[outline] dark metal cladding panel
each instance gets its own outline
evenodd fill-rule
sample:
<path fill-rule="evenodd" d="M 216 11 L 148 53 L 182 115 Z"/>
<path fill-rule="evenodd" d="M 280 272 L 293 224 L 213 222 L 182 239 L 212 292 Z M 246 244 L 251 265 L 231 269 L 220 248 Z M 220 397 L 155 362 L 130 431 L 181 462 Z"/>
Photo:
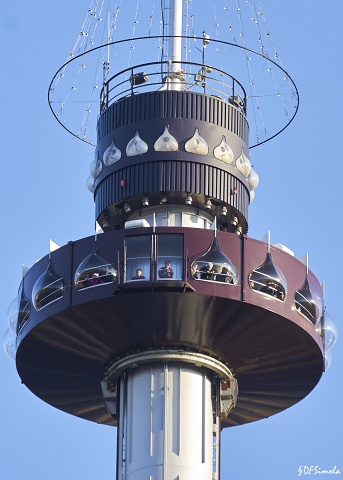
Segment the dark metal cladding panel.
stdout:
<path fill-rule="evenodd" d="M 177 174 L 176 167 L 177 163 L 174 161 L 172 161 L 171 164 L 171 190 L 174 191 L 178 191 L 177 184 L 179 179 L 177 179 Z"/>
<path fill-rule="evenodd" d="M 238 134 L 238 119 L 237 112 L 235 109 L 233 112 L 234 118 L 233 131 Z"/>
<path fill-rule="evenodd" d="M 123 102 L 121 102 L 116 105 L 118 105 L 118 109 L 115 109 L 116 116 L 115 121 L 115 127 L 116 129 L 122 125 L 123 124 L 125 124 L 124 116 L 125 114 L 123 106 L 124 106 Z"/>
<path fill-rule="evenodd" d="M 152 191 L 151 177 L 152 173 L 151 174 L 152 169 L 152 165 L 149 163 L 145 165 L 144 164 L 143 172 L 144 182 L 145 188 L 143 193 Z M 136 173 L 136 169 L 132 171 L 134 172 L 132 173 Z"/>
<path fill-rule="evenodd" d="M 229 124 L 229 119 L 230 109 L 228 104 L 226 102 L 224 105 L 223 103 L 224 114 L 222 120 L 223 124 Z"/>
<path fill-rule="evenodd" d="M 217 104 L 218 108 L 218 118 L 217 120 L 219 124 L 223 124 L 223 116 L 224 104 Z"/>
<path fill-rule="evenodd" d="M 231 127 L 232 131 L 235 131 L 234 125 L 235 121 L 235 111 L 232 107 L 230 110 L 230 120 L 229 124 Z"/>
<path fill-rule="evenodd" d="M 212 123 L 210 120 L 208 109 L 206 108 L 207 106 L 207 98 L 209 97 L 203 97 L 197 101 L 198 106 L 199 104 L 198 117 L 204 119 L 205 122 L 208 123 Z"/>
<path fill-rule="evenodd" d="M 195 187 L 196 188 L 198 188 L 198 179 L 196 175 L 196 171 L 195 164 L 191 164 L 189 163 L 190 172 L 189 185 L 188 191 L 190 192 L 190 185 L 193 183 Z M 193 182 L 192 181 L 193 178 Z"/>
<path fill-rule="evenodd" d="M 212 183 L 213 195 L 215 198 L 219 198 L 219 190 L 220 192 L 219 185 L 219 179 L 220 175 L 217 174 L 221 173 L 216 169 L 217 170 L 212 170 Z"/>
<path fill-rule="evenodd" d="M 157 167 L 156 169 L 154 164 L 149 164 L 149 191 L 158 191 L 158 183 L 157 181 L 158 169 Z"/>
<path fill-rule="evenodd" d="M 132 104 L 131 104 L 129 109 L 126 109 L 126 123 L 128 124 L 132 123 L 133 120 L 136 116 L 136 111 L 134 115 L 133 116 L 132 108 Z M 136 109 L 134 110 L 138 111 L 138 106 L 136 101 Z"/>
<path fill-rule="evenodd" d="M 227 196 L 228 184 L 228 179 L 226 175 L 224 175 L 224 172 L 222 172 L 221 177 L 221 194 L 224 202 L 227 203 Z"/>
<path fill-rule="evenodd" d="M 165 97 L 165 108 L 163 113 L 163 117 L 166 118 L 172 118 L 174 117 L 173 113 L 174 95 L 175 92 L 169 92 L 172 94 Z"/>
<path fill-rule="evenodd" d="M 189 101 L 188 102 L 186 98 L 184 99 L 185 103 L 183 106 L 184 110 L 184 111 L 186 114 L 186 118 L 191 118 L 191 105 Z"/>
<path fill-rule="evenodd" d="M 175 174 L 174 185 L 178 187 L 178 191 L 184 191 L 184 188 L 182 188 L 183 179 L 182 176 L 182 171 L 183 171 L 181 162 L 174 162 L 175 164 Z"/>
<path fill-rule="evenodd" d="M 177 169 L 178 175 L 180 179 L 180 185 L 181 191 L 185 192 L 186 191 L 185 178 L 185 168 L 186 164 L 183 165 L 183 162 L 177 162 Z"/>
<path fill-rule="evenodd" d="M 204 195 L 209 195 L 208 180 L 208 173 L 209 167 L 208 165 L 204 165 L 203 171 L 202 174 L 202 191 L 206 194 Z"/>
<path fill-rule="evenodd" d="M 148 192 L 150 191 L 149 186 L 149 175 L 147 172 L 148 167 L 149 169 L 149 164 L 145 164 L 143 170 L 143 185 L 144 185 L 142 194 L 143 193 Z M 130 189 L 131 177 L 129 180 L 129 186 L 128 186 L 130 194 L 135 194 L 139 192 L 132 192 L 131 187 Z M 132 168 L 132 173 L 134 174 L 136 169 Z"/>
<path fill-rule="evenodd" d="M 216 173 L 216 180 L 217 188 L 216 197 L 218 198 L 222 198 L 223 194 L 222 183 L 223 185 L 223 178 L 222 171 L 217 170 Z"/>
<path fill-rule="evenodd" d="M 216 182 L 216 198 L 222 198 L 221 191 L 221 183 L 222 185 L 221 179 L 221 171 L 219 170 L 217 170 L 213 173 L 215 174 Z"/>
<path fill-rule="evenodd" d="M 164 191 L 163 188 L 163 179 L 165 175 L 165 165 L 163 164 L 161 164 L 159 168 L 158 185 L 158 191 Z"/>
<path fill-rule="evenodd" d="M 205 177 L 207 173 L 207 165 L 200 164 L 198 167 L 200 171 L 199 173 L 200 187 L 200 191 L 207 195 L 208 193 L 205 182 Z"/>
<path fill-rule="evenodd" d="M 169 162 L 165 165 L 166 167 L 166 177 L 162 179 L 162 181 L 165 186 L 164 185 L 164 190 L 169 191 L 173 190 L 172 189 L 172 164 L 173 163 Z"/>
<path fill-rule="evenodd" d="M 234 206 L 246 217 L 249 201 L 249 195 L 247 189 L 236 177 L 225 171 L 210 165 L 189 162 L 175 161 L 162 161 L 160 162 L 148 162 L 131 165 L 116 171 L 104 178 L 98 186 L 95 194 L 96 212 L 97 216 L 106 208 L 111 205 L 120 202 L 133 195 L 142 195 L 160 191 L 183 192 L 191 192 L 208 196 Z M 237 194 L 232 193 L 235 186 L 237 190 Z M 125 185 L 121 187 L 121 180 L 125 181 Z"/>
<path fill-rule="evenodd" d="M 186 110 L 187 114 L 186 118 L 194 119 L 195 117 L 194 106 L 193 97 L 190 97 L 189 102 L 187 102 L 187 106 Z"/>
<path fill-rule="evenodd" d="M 191 120 L 202 121 L 213 124 L 231 131 L 248 143 L 248 131 L 246 118 L 242 112 L 232 105 L 219 98 L 191 92 L 164 91 L 166 92 L 149 92 L 121 99 L 112 105 L 101 114 L 98 123 L 98 141 L 110 133 L 119 128 L 132 123 L 150 121 L 154 121 L 158 119 L 177 118 L 185 120 Z"/>
<path fill-rule="evenodd" d="M 165 114 L 167 106 L 167 101 L 166 96 L 163 95 L 162 97 L 162 101 L 158 102 L 155 97 L 154 99 L 156 104 L 156 108 L 155 111 L 158 118 L 163 118 L 166 116 Z M 153 118 L 155 118 L 154 116 Z"/>
<path fill-rule="evenodd" d="M 183 178 L 184 192 L 189 192 L 190 182 L 190 177 L 191 179 L 190 173 L 191 169 L 190 168 L 190 164 L 187 162 L 182 162 L 183 164 L 182 169 L 183 167 Z"/>
<path fill-rule="evenodd" d="M 110 115 L 110 128 L 111 130 L 109 131 L 113 131 L 114 127 L 115 129 L 116 123 L 116 112 L 114 111 L 112 111 Z"/>
<path fill-rule="evenodd" d="M 210 97 L 207 97 L 206 100 L 206 109 L 208 113 L 208 115 L 210 119 L 210 123 L 217 124 L 217 102 L 212 102 L 212 107 L 214 108 L 210 108 Z"/>
<path fill-rule="evenodd" d="M 185 165 L 186 171 L 186 176 L 185 174 L 186 179 L 185 190 L 186 192 L 190 192 L 192 190 L 190 190 L 192 175 L 192 165 L 188 163 Z"/>
<path fill-rule="evenodd" d="M 207 176 L 208 180 L 207 181 L 208 191 L 208 195 L 212 197 L 215 197 L 214 185 L 213 172 L 212 168 L 207 167 Z"/>
<path fill-rule="evenodd" d="M 158 191 L 158 180 L 157 182 L 158 174 L 158 168 L 154 168 L 156 167 L 152 164 L 150 164 L 149 167 L 149 190 L 152 191 Z"/>
<path fill-rule="evenodd" d="M 178 118 L 182 118 L 182 115 L 185 110 L 185 104 L 188 102 L 185 102 L 185 97 L 181 96 L 177 96 L 177 116 Z"/>

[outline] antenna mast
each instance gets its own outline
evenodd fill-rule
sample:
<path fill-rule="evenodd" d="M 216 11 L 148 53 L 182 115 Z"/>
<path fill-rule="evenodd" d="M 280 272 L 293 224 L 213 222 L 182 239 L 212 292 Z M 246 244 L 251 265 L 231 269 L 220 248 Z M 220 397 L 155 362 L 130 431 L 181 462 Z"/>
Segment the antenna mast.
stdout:
<path fill-rule="evenodd" d="M 172 46 L 172 57 L 173 62 L 178 62 L 173 64 L 173 71 L 177 72 L 181 69 L 182 51 L 182 17 L 183 13 L 182 8 L 182 0 L 170 0 L 169 33 L 170 38 L 171 36 Z"/>

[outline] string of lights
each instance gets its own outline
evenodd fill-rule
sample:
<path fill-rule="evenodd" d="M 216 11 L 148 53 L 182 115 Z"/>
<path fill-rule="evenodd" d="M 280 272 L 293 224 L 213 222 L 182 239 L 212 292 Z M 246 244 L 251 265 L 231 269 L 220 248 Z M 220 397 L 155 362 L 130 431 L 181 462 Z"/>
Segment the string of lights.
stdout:
<path fill-rule="evenodd" d="M 235 77 L 245 68 L 247 77 L 241 80 L 248 92 L 247 99 L 250 128 L 251 147 L 259 145 L 274 137 L 292 121 L 297 110 L 298 100 L 297 92 L 281 61 L 263 11 L 261 1 L 249 0 L 208 0 L 202 4 L 202 11 L 194 12 L 193 1 L 184 0 L 182 52 L 185 63 L 182 67 L 189 83 L 185 87 L 188 91 L 201 87 L 210 88 L 211 75 L 207 72 L 201 83 L 192 81 L 199 69 L 195 64 L 217 64 L 219 69 Z M 145 65 L 156 51 L 153 76 L 158 73 L 160 85 L 164 82 L 164 62 L 171 62 L 168 34 L 169 25 L 168 10 L 162 1 L 157 15 L 156 0 L 147 1 L 142 9 L 139 0 L 130 9 L 120 1 L 98 1 L 91 2 L 76 41 L 65 62 L 53 79 L 48 93 L 50 108 L 63 127 L 80 139 L 94 145 L 95 141 L 93 130 L 88 128 L 88 123 L 99 114 L 95 105 L 102 106 L 97 95 L 103 85 L 121 70 L 127 70 L 126 79 L 130 76 L 135 65 Z M 212 94 L 229 95 L 224 84 L 219 89 L 219 78 Z M 204 19 L 211 17 L 214 21 L 204 29 Z M 274 53 L 272 59 L 267 53 L 269 40 Z M 204 51 L 203 36 L 204 32 L 208 39 Z M 135 42 L 139 38 L 146 38 L 146 42 Z M 86 75 L 85 71 L 92 71 L 92 76 Z M 273 102 L 272 114 L 268 113 Z M 222 43 L 221 38 L 229 39 Z M 156 89 L 160 88 L 155 81 Z M 278 101 L 280 106 L 275 106 Z"/>

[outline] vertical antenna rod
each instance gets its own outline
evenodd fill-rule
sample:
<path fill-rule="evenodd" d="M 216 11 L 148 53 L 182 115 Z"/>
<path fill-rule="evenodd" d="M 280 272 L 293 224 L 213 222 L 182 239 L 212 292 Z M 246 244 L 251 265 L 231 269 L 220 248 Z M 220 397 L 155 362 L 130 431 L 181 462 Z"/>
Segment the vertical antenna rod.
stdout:
<path fill-rule="evenodd" d="M 173 47 L 172 50 L 172 60 L 179 62 L 174 64 L 173 71 L 176 72 L 181 69 L 181 65 L 182 55 L 182 0 L 170 0 L 169 30 L 169 37 L 175 37 L 171 39 Z"/>

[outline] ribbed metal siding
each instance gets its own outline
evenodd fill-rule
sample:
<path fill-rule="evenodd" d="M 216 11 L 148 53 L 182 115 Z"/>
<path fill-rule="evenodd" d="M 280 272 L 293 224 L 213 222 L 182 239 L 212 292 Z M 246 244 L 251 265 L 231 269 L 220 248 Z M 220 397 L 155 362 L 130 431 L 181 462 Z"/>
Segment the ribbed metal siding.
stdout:
<path fill-rule="evenodd" d="M 125 98 L 110 106 L 108 110 L 104 111 L 98 122 L 98 141 L 108 134 L 121 127 L 138 122 L 142 122 L 166 118 L 180 118 L 184 121 L 188 119 L 207 122 L 228 130 L 236 134 L 246 143 L 248 143 L 248 125 L 245 116 L 236 108 L 230 104 L 218 98 L 191 92 L 185 92 L 168 91 L 164 92 L 150 92 Z"/>
<path fill-rule="evenodd" d="M 98 186 L 95 193 L 96 215 L 98 215 L 107 207 L 133 195 L 145 194 L 164 191 L 192 192 L 208 196 L 234 206 L 246 217 L 249 201 L 249 195 L 247 189 L 236 177 L 225 171 L 209 165 L 182 161 L 161 161 L 157 162 L 147 162 L 126 167 L 121 169 L 106 177 Z M 125 187 L 119 186 L 122 178 L 125 182 Z M 237 193 L 232 195 L 232 188 L 237 187 Z"/>

